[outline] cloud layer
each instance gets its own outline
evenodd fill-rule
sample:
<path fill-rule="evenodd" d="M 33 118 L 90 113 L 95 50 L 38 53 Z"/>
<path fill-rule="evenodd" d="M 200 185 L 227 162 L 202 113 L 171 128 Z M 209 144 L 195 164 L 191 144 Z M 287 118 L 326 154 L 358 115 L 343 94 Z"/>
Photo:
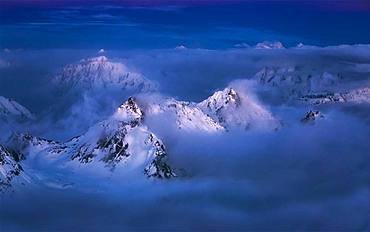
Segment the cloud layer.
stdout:
<path fill-rule="evenodd" d="M 291 105 L 273 101 L 259 92 L 261 86 L 254 84 L 245 89 L 246 93 L 257 100 L 277 118 L 283 122 L 283 128 L 276 131 L 232 131 L 225 133 L 208 134 L 197 132 L 180 131 L 163 123 L 151 125 L 153 131 L 165 142 L 171 164 L 184 176 L 167 182 L 148 180 L 142 177 L 131 178 L 110 172 L 100 176 L 100 171 L 83 171 L 64 169 L 57 169 L 44 163 L 29 161 L 25 166 L 36 167 L 33 171 L 40 179 L 38 183 L 23 187 L 13 193 L 1 197 L 0 219 L 1 227 L 10 230 L 65 230 L 69 229 L 114 230 L 122 229 L 133 230 L 300 230 L 370 230 L 368 218 L 370 167 L 370 119 L 367 105 L 336 104 L 324 106 Z M 264 67 L 295 67 L 303 74 L 328 72 L 343 75 L 343 87 L 369 86 L 369 73 L 366 67 L 370 63 L 369 46 L 342 46 L 324 48 L 312 47 L 275 50 L 257 50 L 253 48 L 224 50 L 188 49 L 177 50 L 127 51 L 106 50 L 106 55 L 126 64 L 131 69 L 160 84 L 158 95 L 171 96 L 178 99 L 199 102 L 209 96 L 216 90 L 222 89 L 230 84 L 240 87 L 242 82 L 232 82 L 237 79 L 253 80 L 253 75 Z M 0 57 L 11 65 L 0 69 L 0 94 L 16 99 L 38 115 L 38 119 L 32 126 L 19 128 L 40 136 L 62 140 L 82 132 L 94 123 L 106 117 L 126 98 L 127 93 L 115 94 L 103 91 L 98 95 L 71 96 L 65 97 L 53 95 L 52 79 L 61 67 L 87 57 L 95 56 L 98 50 L 69 51 L 65 50 L 46 50 L 35 52 L 21 51 L 2 53 Z M 320 110 L 325 118 L 312 124 L 302 124 L 300 120 L 308 110 L 314 108 Z M 142 100 L 149 96 L 138 96 Z M 56 59 L 48 59 L 52 55 Z"/>

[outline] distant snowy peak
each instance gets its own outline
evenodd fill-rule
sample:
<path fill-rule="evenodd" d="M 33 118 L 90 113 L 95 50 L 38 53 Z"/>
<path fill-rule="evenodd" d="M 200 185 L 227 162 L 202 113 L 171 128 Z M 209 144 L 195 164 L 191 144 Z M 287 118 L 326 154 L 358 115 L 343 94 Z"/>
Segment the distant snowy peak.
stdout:
<path fill-rule="evenodd" d="M 307 85 L 307 80 L 295 72 L 295 68 L 293 67 L 273 68 L 275 67 L 265 67 L 255 74 L 254 79 L 259 83 L 263 85 L 269 85 L 275 87 L 281 86 L 284 85 Z"/>
<path fill-rule="evenodd" d="M 346 103 L 365 104 L 370 104 L 370 87 L 366 87 L 362 88 L 359 88 L 355 89 L 345 92 L 331 93 L 333 92 L 316 93 L 308 94 L 301 97 L 298 99 L 300 100 L 307 103 L 316 105 L 330 103 L 343 103 L 348 102 Z"/>
<path fill-rule="evenodd" d="M 21 120 L 29 120 L 34 118 L 33 114 L 26 108 L 14 100 L 10 99 L 0 96 L 0 118 L 7 121 L 12 120 L 18 121 Z"/>
<path fill-rule="evenodd" d="M 188 48 L 184 45 L 181 44 L 177 46 L 176 45 L 175 50 L 187 50 Z"/>
<path fill-rule="evenodd" d="M 302 48 L 306 46 L 302 43 L 298 43 L 296 46 L 296 48 Z"/>
<path fill-rule="evenodd" d="M 225 88 L 224 90 L 215 92 L 212 96 L 198 104 L 198 107 L 215 121 L 226 129 L 235 128 L 249 129 L 253 128 L 276 129 L 280 127 L 280 123 L 274 118 L 268 110 L 267 110 L 254 99 L 247 95 L 238 93 L 232 88 Z"/>
<path fill-rule="evenodd" d="M 370 104 L 370 87 L 362 87 L 364 88 L 359 88 L 355 89 L 343 94 L 347 102 L 360 103 L 365 103 Z"/>
<path fill-rule="evenodd" d="M 107 89 L 126 90 L 142 92 L 152 91 L 156 89 L 156 85 L 147 79 L 141 74 L 131 70 L 124 64 L 120 62 L 115 62 L 110 60 L 105 56 L 100 56 L 82 60 L 75 64 L 71 64 L 66 66 L 56 75 L 55 79 L 58 86 L 64 89 L 71 90 L 76 89 L 80 91 L 99 89 Z"/>
<path fill-rule="evenodd" d="M 254 79 L 260 84 L 264 86 L 273 88 L 283 93 L 284 97 L 289 100 L 304 102 L 311 104 L 339 103 L 347 102 L 360 104 L 361 103 L 370 103 L 370 87 L 363 87 L 346 91 L 338 90 L 341 83 L 343 83 L 343 76 L 339 74 L 334 75 L 334 74 L 327 72 L 311 74 L 300 71 L 293 67 L 274 68 L 266 67 L 254 75 Z"/>
<path fill-rule="evenodd" d="M 329 93 L 325 92 L 323 93 L 313 93 L 302 96 L 299 98 L 297 99 L 299 100 L 306 103 L 316 105 L 328 103 L 341 103 L 346 102 L 346 100 L 343 94 L 337 93 Z"/>
<path fill-rule="evenodd" d="M 234 47 L 237 48 L 248 48 L 252 47 L 248 44 L 244 42 L 240 43 L 234 44 Z"/>
<path fill-rule="evenodd" d="M 282 43 L 278 41 L 274 42 L 264 41 L 265 42 L 257 43 L 256 48 L 257 49 L 283 49 L 285 48 L 283 44 Z"/>
<path fill-rule="evenodd" d="M 314 74 L 301 72 L 294 67 L 281 67 L 277 68 L 271 67 L 265 67 L 254 75 L 254 79 L 261 85 L 275 88 L 281 91 L 288 97 L 293 97 L 293 98 L 315 92 L 319 92 L 331 90 L 333 88 L 339 83 L 342 78 L 339 74 L 335 75 L 328 72 L 318 73 Z"/>
<path fill-rule="evenodd" d="M 301 43 L 299 43 L 293 48 L 298 49 L 316 49 L 320 48 L 320 47 L 313 45 L 309 45 Z"/>

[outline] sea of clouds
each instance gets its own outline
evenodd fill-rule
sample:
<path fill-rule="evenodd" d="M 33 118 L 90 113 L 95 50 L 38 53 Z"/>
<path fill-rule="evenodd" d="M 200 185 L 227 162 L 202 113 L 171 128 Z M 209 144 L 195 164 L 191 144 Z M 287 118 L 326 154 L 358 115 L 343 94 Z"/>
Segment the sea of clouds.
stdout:
<path fill-rule="evenodd" d="M 264 67 L 296 67 L 303 73 L 315 73 L 330 72 L 344 76 L 344 87 L 370 86 L 370 47 L 357 45 L 320 48 L 316 47 L 296 48 L 277 50 L 258 50 L 253 48 L 221 50 L 189 49 L 178 50 L 174 49 L 142 51 L 106 51 L 106 56 L 120 61 L 159 84 L 159 92 L 152 96 L 171 96 L 181 100 L 200 102 L 218 90 L 230 85 L 246 86 L 243 93 L 255 98 L 277 118 L 283 122 L 283 127 L 277 131 L 233 131 L 215 134 L 180 131 L 168 125 L 151 123 L 151 129 L 165 142 L 171 165 L 184 175 L 171 180 L 149 180 L 141 175 L 124 176 L 112 173 L 108 177 L 65 170 L 54 170 L 47 165 L 39 164 L 34 172 L 42 176 L 40 183 L 27 186 L 1 197 L 0 218 L 0 229 L 25 231 L 81 229 L 100 230 L 323 230 L 369 230 L 370 200 L 370 117 L 368 105 L 334 105 L 318 107 L 290 105 L 275 99 L 267 98 L 259 94 L 260 87 L 251 80 L 254 74 Z M 112 94 L 106 91 L 94 96 L 88 95 L 66 98 L 57 95 L 53 80 L 55 73 L 66 64 L 77 62 L 83 58 L 97 56 L 97 51 L 87 50 L 42 50 L 38 51 L 9 51 L 1 53 L 0 80 L 0 95 L 13 98 L 35 113 L 38 117 L 32 124 L 15 129 L 21 131 L 27 131 L 38 136 L 64 141 L 83 132 L 93 124 L 106 118 L 128 97 L 127 93 Z M 309 109 L 321 109 L 325 118 L 307 126 L 299 121 Z M 55 184 L 57 179 L 65 187 Z M 149 97 L 137 95 L 140 100 Z"/>

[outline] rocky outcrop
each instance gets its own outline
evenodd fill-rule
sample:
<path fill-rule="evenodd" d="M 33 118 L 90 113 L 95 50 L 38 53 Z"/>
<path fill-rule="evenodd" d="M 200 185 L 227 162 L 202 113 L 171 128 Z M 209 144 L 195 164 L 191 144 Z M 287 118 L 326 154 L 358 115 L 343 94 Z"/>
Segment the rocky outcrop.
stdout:
<path fill-rule="evenodd" d="M 321 111 L 316 111 L 310 110 L 310 111 L 306 113 L 306 114 L 301 120 L 302 123 L 311 123 L 320 118 L 324 118 L 324 116 L 319 112 Z"/>
<path fill-rule="evenodd" d="M 23 172 L 23 169 L 20 163 L 20 162 L 23 157 L 16 153 L 17 152 L 12 152 L 8 150 L 2 145 L 0 145 L 0 192 L 4 192 L 8 190 L 12 185 L 15 179 L 21 176 Z"/>

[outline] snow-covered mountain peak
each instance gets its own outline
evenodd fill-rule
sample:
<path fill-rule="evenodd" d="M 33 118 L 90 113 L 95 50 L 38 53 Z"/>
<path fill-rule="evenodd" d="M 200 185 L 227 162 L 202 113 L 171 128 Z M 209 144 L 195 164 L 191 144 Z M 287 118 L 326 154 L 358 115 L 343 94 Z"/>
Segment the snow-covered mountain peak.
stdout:
<path fill-rule="evenodd" d="M 330 103 L 345 103 L 366 104 L 370 104 L 370 88 L 368 87 L 360 87 L 362 88 L 358 88 L 343 92 L 321 92 L 309 94 L 300 97 L 299 100 L 303 102 L 316 105 Z"/>
<path fill-rule="evenodd" d="M 163 142 L 145 126 L 141 124 L 133 123 L 137 121 L 132 121 L 128 124 L 125 122 L 108 119 L 92 127 L 84 134 L 74 138 L 64 144 L 65 148 L 64 154 L 72 160 L 89 166 L 102 164 L 111 170 L 116 170 L 121 172 L 125 172 L 138 169 L 143 171 L 148 177 L 169 178 L 175 176 L 175 174 L 166 162 L 167 158 L 167 154 Z"/>
<path fill-rule="evenodd" d="M 293 67 L 265 67 L 261 70 L 255 74 L 254 79 L 260 84 L 266 87 L 271 87 L 276 89 L 282 93 L 285 98 L 290 99 L 294 99 L 301 96 L 314 93 L 321 92 L 329 91 L 336 87 L 342 77 L 339 74 L 335 75 L 331 73 L 327 72 L 318 73 L 302 72 Z"/>
<path fill-rule="evenodd" d="M 119 61 L 115 61 L 108 59 L 105 55 L 91 58 L 84 59 L 77 63 L 66 65 L 56 76 L 55 78 L 57 86 L 65 90 L 70 91 L 74 89 L 80 91 L 85 91 L 97 89 L 126 90 L 137 91 L 142 92 L 151 91 L 156 89 L 156 85 L 152 82 L 145 78 L 142 74 L 132 70 L 123 63 Z"/>
<path fill-rule="evenodd" d="M 2 118 L 5 120 L 18 120 L 33 119 L 34 117 L 32 113 L 26 108 L 14 100 L 10 99 L 0 96 L 0 118 Z"/>
<path fill-rule="evenodd" d="M 305 45 L 301 42 L 297 44 L 296 47 L 299 48 L 303 48 Z"/>
<path fill-rule="evenodd" d="M 207 108 L 210 109 L 215 112 L 220 110 L 225 107 L 239 107 L 241 103 L 241 100 L 237 92 L 232 88 L 225 88 L 224 90 L 215 92 L 214 94 L 201 103 L 199 104 L 202 105 L 206 105 Z"/>
<path fill-rule="evenodd" d="M 256 48 L 259 49 L 283 49 L 285 48 L 283 44 L 282 43 L 278 41 L 274 42 L 264 41 L 265 42 L 257 43 Z"/>
<path fill-rule="evenodd" d="M 221 91 L 217 91 L 211 96 L 198 104 L 198 107 L 216 122 L 227 129 L 236 128 L 248 129 L 252 128 L 275 129 L 280 127 L 280 123 L 272 116 L 270 112 L 254 99 L 246 93 L 241 94 L 232 88 L 228 87 Z"/>
<path fill-rule="evenodd" d="M 355 103 L 365 103 L 370 104 L 370 87 L 362 87 L 364 88 L 360 88 L 354 89 L 344 94 L 346 101 L 352 102 Z"/>
<path fill-rule="evenodd" d="M 113 115 L 105 120 L 90 127 L 84 134 L 75 137 L 64 143 L 44 139 L 25 134 L 14 134 L 8 142 L 13 148 L 14 146 L 21 155 L 24 152 L 26 159 L 45 159 L 49 162 L 58 163 L 65 167 L 75 168 L 79 169 L 81 164 L 85 164 L 86 168 L 105 167 L 109 170 L 114 171 L 127 173 L 131 171 L 142 173 L 149 177 L 166 178 L 175 177 L 174 173 L 167 163 L 167 154 L 163 142 L 155 135 L 142 122 L 144 113 L 139 107 L 134 98 L 130 97 L 127 101 L 122 104 Z"/>
<path fill-rule="evenodd" d="M 89 58 L 85 60 L 82 61 L 86 61 L 88 63 L 95 63 L 99 64 L 100 62 L 100 64 L 104 63 L 108 61 L 108 58 L 105 56 L 97 56 L 99 57 L 95 57 Z"/>
<path fill-rule="evenodd" d="M 187 50 L 188 48 L 184 45 L 181 44 L 177 46 L 176 45 L 175 50 Z"/>
<path fill-rule="evenodd" d="M 117 120 L 121 121 L 135 125 L 141 122 L 143 118 L 144 114 L 138 105 L 133 97 L 129 97 L 127 101 L 120 106 L 115 113 L 113 117 Z"/>

